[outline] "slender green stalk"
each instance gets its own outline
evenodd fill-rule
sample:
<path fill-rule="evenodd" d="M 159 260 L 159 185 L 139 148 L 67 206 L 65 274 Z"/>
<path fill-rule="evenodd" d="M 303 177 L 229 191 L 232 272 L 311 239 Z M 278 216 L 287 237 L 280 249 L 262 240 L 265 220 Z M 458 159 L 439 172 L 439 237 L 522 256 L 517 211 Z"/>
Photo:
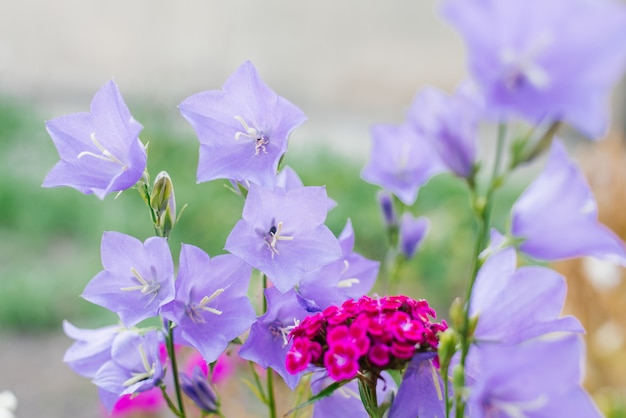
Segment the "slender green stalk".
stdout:
<path fill-rule="evenodd" d="M 485 249 L 488 242 L 490 224 L 493 207 L 493 194 L 498 187 L 502 184 L 502 179 L 499 173 L 503 156 L 504 144 L 506 137 L 506 124 L 501 124 L 498 128 L 498 133 L 496 147 L 494 164 L 491 176 L 484 199 L 484 208 L 479 205 L 475 205 L 475 210 L 478 222 L 478 234 L 476 240 L 472 262 L 471 276 L 466 289 L 465 302 L 463 314 L 463 323 L 459 333 L 461 345 L 461 354 L 460 365 L 462 372 L 455 383 L 457 390 L 455 394 L 456 414 L 456 418 L 464 418 L 465 406 L 462 389 L 465 385 L 465 366 L 467 357 L 471 343 L 472 336 L 470 334 L 470 302 L 475 281 L 483 262 L 480 258 L 481 252 Z M 474 188 L 474 200 L 477 201 L 477 194 Z M 445 415 L 449 416 L 448 408 Z"/>
<path fill-rule="evenodd" d="M 277 418 L 274 390 L 273 377 L 274 373 L 271 368 L 267 368 L 266 381 L 266 399 L 269 410 L 269 414 L 270 418 Z M 267 277 L 264 273 L 263 275 L 263 290 L 267 289 L 268 282 Z M 267 300 L 263 294 L 263 313 L 267 312 Z"/>
<path fill-rule="evenodd" d="M 163 397 L 166 401 L 167 404 L 170 409 L 177 417 L 181 417 L 180 413 L 177 409 L 175 405 L 167 393 L 166 388 L 164 384 L 163 383 L 160 387 Z"/>
<path fill-rule="evenodd" d="M 175 392 L 178 405 L 178 409 L 180 413 L 179 417 L 184 418 L 186 417 L 180 385 L 179 379 L 177 362 L 174 347 L 174 340 L 172 324 L 170 321 L 167 321 L 168 335 L 166 339 L 167 347 L 168 354 L 171 361 L 173 379 Z"/>

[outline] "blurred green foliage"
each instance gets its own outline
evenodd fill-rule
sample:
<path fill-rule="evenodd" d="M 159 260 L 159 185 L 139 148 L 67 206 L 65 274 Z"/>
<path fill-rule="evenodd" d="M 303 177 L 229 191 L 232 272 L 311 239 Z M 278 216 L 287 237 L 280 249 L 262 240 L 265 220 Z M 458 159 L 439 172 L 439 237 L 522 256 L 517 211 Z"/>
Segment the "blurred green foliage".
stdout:
<path fill-rule="evenodd" d="M 56 151 L 45 129 L 43 118 L 32 107 L 4 99 L 0 104 L 0 329 L 27 330 L 59 328 L 62 320 L 67 319 L 85 327 L 115 322 L 115 315 L 78 297 L 85 285 L 100 270 L 99 243 L 104 230 L 120 231 L 143 240 L 153 234 L 148 213 L 136 190 L 125 191 L 116 200 L 112 195 L 102 201 L 69 188 L 44 189 L 40 187 L 44 177 L 57 160 Z M 196 184 L 195 175 L 198 153 L 198 143 L 192 131 L 175 111 L 132 106 L 134 116 L 145 126 L 140 138 L 148 143 L 149 169 L 152 179 L 161 170 L 167 170 L 174 183 L 178 206 L 189 205 L 170 239 L 174 260 L 177 260 L 181 242 L 197 245 L 212 255 L 223 253 L 223 243 L 240 216 L 244 200 L 227 189 L 224 181 Z M 440 175 L 429 182 L 420 192 L 413 212 L 431 217 L 431 230 L 417 256 L 405 266 L 399 291 L 416 298 L 427 298 L 444 318 L 452 298 L 462 294 L 469 267 L 474 237 L 474 225 L 469 209 L 470 198 L 467 185 L 449 175 Z M 339 205 L 328 214 L 327 226 L 338 235 L 349 217 L 352 221 L 356 236 L 356 250 L 368 258 L 383 261 L 387 250 L 387 241 L 376 198 L 377 187 L 363 182 L 359 175 L 364 162 L 321 148 L 313 151 L 288 153 L 285 162 L 297 171 L 306 185 L 326 185 L 328 193 Z M 500 191 L 496 207 L 496 224 L 502 226 L 509 206 L 521 189 L 517 184 Z M 374 291 L 384 291 L 383 279 Z"/>

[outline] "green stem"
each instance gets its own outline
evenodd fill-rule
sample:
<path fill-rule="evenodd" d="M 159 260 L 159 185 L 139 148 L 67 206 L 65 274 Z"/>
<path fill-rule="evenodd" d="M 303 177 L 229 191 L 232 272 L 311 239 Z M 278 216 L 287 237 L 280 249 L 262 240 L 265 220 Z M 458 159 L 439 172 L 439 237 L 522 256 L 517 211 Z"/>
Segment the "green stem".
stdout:
<path fill-rule="evenodd" d="M 168 328 L 168 335 L 166 339 L 168 355 L 169 355 L 171 361 L 174 386 L 177 401 L 178 405 L 178 409 L 180 413 L 179 417 L 184 418 L 186 417 L 180 385 L 179 379 L 177 362 L 174 347 L 174 338 L 172 324 L 170 321 L 166 321 L 166 325 Z"/>
<path fill-rule="evenodd" d="M 160 388 L 162 392 L 163 397 L 166 401 L 167 404 L 170 409 L 177 417 L 181 417 L 180 413 L 177 409 L 175 405 L 167 393 L 165 385 L 161 385 Z"/>
<path fill-rule="evenodd" d="M 462 372 L 460 376 L 460 381 L 455 382 L 456 392 L 455 391 L 456 414 L 456 418 L 464 418 L 465 405 L 463 399 L 463 389 L 465 385 L 465 366 L 472 338 L 470 334 L 470 302 L 475 281 L 483 262 L 480 258 L 480 254 L 486 247 L 488 243 L 489 231 L 493 206 L 493 194 L 498 187 L 503 183 L 499 173 L 503 155 L 504 145 L 506 137 L 506 124 L 500 124 L 498 128 L 498 133 L 496 147 L 496 152 L 493 169 L 486 193 L 483 208 L 475 208 L 479 226 L 478 234 L 472 260 L 472 271 L 466 290 L 463 320 L 463 323 L 459 333 L 461 345 L 461 356 L 460 365 Z M 446 417 L 449 416 L 448 410 L 446 410 Z"/>
<path fill-rule="evenodd" d="M 276 418 L 276 405 L 274 392 L 273 375 L 274 371 L 270 368 L 267 368 L 266 383 L 267 388 L 266 391 L 266 399 L 269 410 L 270 418 Z M 262 280 L 263 286 L 263 290 L 267 289 L 268 283 L 267 277 L 264 273 Z M 267 312 L 267 300 L 264 293 L 263 296 L 263 313 Z"/>

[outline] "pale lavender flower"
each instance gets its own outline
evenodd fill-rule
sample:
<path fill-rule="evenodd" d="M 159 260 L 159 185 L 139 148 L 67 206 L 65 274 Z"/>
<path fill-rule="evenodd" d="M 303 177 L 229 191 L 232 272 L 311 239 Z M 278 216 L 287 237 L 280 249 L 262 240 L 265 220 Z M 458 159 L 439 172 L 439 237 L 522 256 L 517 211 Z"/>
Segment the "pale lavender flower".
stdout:
<path fill-rule="evenodd" d="M 302 181 L 294 169 L 289 166 L 284 166 L 281 170 L 276 177 L 276 182 L 275 187 L 278 187 L 288 191 L 299 188 L 305 187 Z M 337 205 L 337 204 L 332 198 L 327 197 L 329 211 Z"/>
<path fill-rule="evenodd" d="M 410 212 L 405 212 L 400 220 L 399 229 L 399 246 L 400 250 L 406 259 L 411 259 L 415 254 L 419 246 L 427 234 L 429 227 L 429 220 L 425 217 L 414 217 Z"/>
<path fill-rule="evenodd" d="M 197 134 L 201 145 L 197 177 L 198 183 L 222 178 L 236 181 L 243 184 L 254 183 L 269 188 L 273 187 L 280 157 L 287 151 L 288 137 L 292 130 L 304 122 L 306 118 L 302 111 L 285 99 L 273 92 L 261 79 L 252 63 L 246 61 L 226 81 L 222 90 L 207 91 L 196 94 L 186 99 L 179 107 L 182 114 L 193 126 Z"/>
<path fill-rule="evenodd" d="M 124 326 L 130 327 L 145 319 L 158 315 L 160 307 L 174 299 L 175 292 L 174 283 L 174 266 L 166 238 L 156 237 L 149 238 L 143 243 L 135 238 L 118 232 L 105 232 L 102 237 L 101 250 L 101 257 L 104 270 L 97 274 L 87 285 L 81 297 L 93 303 L 102 306 L 118 314 Z"/>
<path fill-rule="evenodd" d="M 46 127 L 56 147 L 61 159 L 46 176 L 42 187 L 51 187 L 66 186 L 74 188 L 85 194 L 94 194 L 102 200 L 108 193 L 129 189 L 140 180 L 145 170 L 147 158 L 144 146 L 138 137 L 142 127 L 131 115 L 115 83 L 111 80 L 97 92 L 92 101 L 90 111 L 62 116 L 46 122 Z"/>
<path fill-rule="evenodd" d="M 101 400 L 107 409 L 111 411 L 116 402 L 121 396 L 150 390 L 161 382 L 164 375 L 164 370 L 160 360 L 159 347 L 164 338 L 161 331 L 152 330 L 141 334 L 133 332 L 126 332 L 118 334 L 114 340 L 111 350 L 111 360 L 107 361 L 98 371 L 92 381 L 100 388 Z"/>
<path fill-rule="evenodd" d="M 180 378 L 181 388 L 186 395 L 203 411 L 206 413 L 214 413 L 218 411 L 217 402 L 217 396 L 215 392 L 208 381 L 208 378 L 203 373 L 200 367 L 196 366 L 193 371 L 191 377 L 184 373 L 179 373 Z"/>
<path fill-rule="evenodd" d="M 416 129 L 423 133 L 445 166 L 459 177 L 468 178 L 473 175 L 477 154 L 477 143 L 479 122 L 483 112 L 484 103 L 475 86 L 469 82 L 464 82 L 457 89 L 453 95 L 449 96 L 435 87 L 427 87 L 420 90 L 415 97 L 407 115 L 408 122 Z"/>
<path fill-rule="evenodd" d="M 231 341 L 246 331 L 255 320 L 255 312 L 247 296 L 247 291 L 252 268 L 238 258 L 229 254 L 211 258 L 198 247 L 183 244 L 181 252 L 179 270 L 176 282 L 176 298 L 162 308 L 161 314 L 177 325 L 174 329 L 177 342 L 184 342 L 196 348 L 208 363 L 215 361 Z"/>
<path fill-rule="evenodd" d="M 357 380 L 353 380 L 335 391 L 329 396 L 321 399 L 314 403 L 313 412 L 313 418 L 342 418 L 346 417 L 357 418 L 368 418 L 369 416 L 366 411 L 360 398 L 358 384 Z M 376 387 L 378 406 L 387 401 L 397 390 L 397 386 L 394 380 L 389 373 L 384 372 L 380 374 L 382 378 L 378 380 Z M 335 382 L 332 378 L 328 377 L 326 370 L 321 369 L 314 372 L 311 378 L 311 388 L 314 395 L 318 393 L 329 385 Z"/>
<path fill-rule="evenodd" d="M 377 194 L 377 198 L 382 215 L 384 223 L 387 228 L 392 228 L 396 226 L 398 221 L 396 213 L 393 202 L 393 196 L 389 193 L 381 189 Z"/>
<path fill-rule="evenodd" d="M 118 325 L 114 325 L 96 329 L 81 329 L 76 327 L 67 321 L 63 321 L 63 329 L 66 335 L 76 341 L 72 345 L 65 353 L 63 361 L 66 362 L 73 371 L 82 376 L 89 378 L 93 378 L 100 367 L 106 362 L 111 359 L 111 346 L 116 335 L 125 328 Z"/>
<path fill-rule="evenodd" d="M 265 274 L 282 293 L 296 286 L 304 275 L 340 258 L 342 254 L 338 241 L 324 223 L 328 208 L 328 201 L 325 187 L 304 187 L 286 191 L 280 188 L 270 191 L 251 184 L 243 210 L 242 219 L 234 227 L 227 239 L 225 249 L 242 259 Z"/>
<path fill-rule="evenodd" d="M 474 384 L 470 387 L 468 404 L 470 409 L 470 416 L 474 418 L 503 418 L 522 417 L 533 418 L 556 417 L 598 418 L 602 416 L 591 399 L 581 386 L 584 350 L 581 338 L 573 335 L 559 340 L 535 340 L 519 345 L 489 345 L 476 350 L 480 367 L 480 373 Z"/>
<path fill-rule="evenodd" d="M 370 260 L 353 251 L 355 240 L 353 227 L 349 219 L 338 239 L 342 250 L 342 258 L 308 274 L 301 281 L 298 288 L 299 295 L 317 309 L 322 310 L 331 305 L 339 305 L 348 299 L 357 299 L 366 294 L 371 290 L 378 275 L 380 263 L 376 261 Z"/>
<path fill-rule="evenodd" d="M 388 125 L 382 124 L 373 126 L 371 130 L 373 140 L 369 161 L 362 171 L 361 176 L 367 182 L 378 185 L 391 192 L 407 205 L 413 204 L 416 200 L 419 188 L 433 176 L 444 169 L 436 153 L 423 134 L 412 128 L 407 122 L 401 125 Z"/>
<path fill-rule="evenodd" d="M 611 88 L 621 77 L 626 67 L 626 7 L 616 1 L 602 0 L 554 0 L 547 2 L 540 0 L 449 0 L 444 3 L 443 14 L 461 33 L 468 49 L 469 66 L 471 73 L 486 95 L 488 104 L 497 118 L 521 116 L 533 122 L 564 120 L 592 137 L 602 137 L 608 126 L 608 101 Z"/>
<path fill-rule="evenodd" d="M 511 232 L 514 237 L 523 240 L 519 247 L 521 251 L 534 258 L 550 261 L 586 255 L 626 264 L 626 249 L 623 242 L 607 227 L 598 222 L 597 206 L 595 200 L 582 172 L 567 155 L 566 150 L 560 142 L 555 140 L 550 151 L 547 164 L 543 171 L 524 192 L 512 207 L 512 219 Z"/>
<path fill-rule="evenodd" d="M 267 300 L 267 311 L 252 325 L 249 336 L 239 351 L 239 355 L 243 358 L 254 362 L 265 368 L 272 368 L 283 378 L 288 387 L 294 389 L 304 373 L 292 374 L 286 370 L 286 356 L 291 346 L 288 336 L 290 332 L 297 323 L 310 314 L 301 305 L 297 298 L 294 289 L 283 294 L 276 287 L 265 289 L 265 296 Z"/>
<path fill-rule="evenodd" d="M 578 320 L 572 316 L 560 317 L 566 294 L 566 284 L 564 278 L 552 270 L 544 267 L 532 266 L 516 268 L 516 253 L 514 248 L 510 247 L 493 254 L 487 259 L 477 275 L 470 302 L 470 316 L 478 316 L 478 324 L 473 336 L 478 343 L 494 343 L 515 344 L 550 333 L 559 332 L 583 333 L 584 329 Z"/>
<path fill-rule="evenodd" d="M 436 353 L 417 353 L 411 360 L 404 374 L 403 379 L 389 413 L 389 418 L 412 418 L 416 417 L 425 418 L 439 418 L 445 416 L 444 385 L 438 369 L 433 365 L 433 360 L 436 356 Z"/>

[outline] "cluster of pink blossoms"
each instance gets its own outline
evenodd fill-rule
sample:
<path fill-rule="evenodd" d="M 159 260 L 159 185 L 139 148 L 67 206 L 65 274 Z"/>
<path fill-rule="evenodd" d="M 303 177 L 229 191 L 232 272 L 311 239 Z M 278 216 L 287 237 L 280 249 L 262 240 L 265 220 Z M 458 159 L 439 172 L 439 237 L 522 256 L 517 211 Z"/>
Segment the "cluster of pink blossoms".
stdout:
<path fill-rule="evenodd" d="M 321 312 L 307 317 L 289 333 L 293 344 L 286 357 L 286 369 L 293 374 L 305 370 L 310 364 L 327 369 L 329 376 L 337 381 L 356 377 L 358 372 L 372 372 L 375 376 L 387 369 L 402 369 L 417 352 L 436 352 L 438 348 L 438 334 L 448 328 L 446 322 L 431 323 L 429 317 L 436 318 L 436 313 L 425 300 L 416 300 L 403 296 L 392 296 L 377 298 L 363 296 L 358 301 L 346 300 L 341 307 L 331 306 Z"/>

